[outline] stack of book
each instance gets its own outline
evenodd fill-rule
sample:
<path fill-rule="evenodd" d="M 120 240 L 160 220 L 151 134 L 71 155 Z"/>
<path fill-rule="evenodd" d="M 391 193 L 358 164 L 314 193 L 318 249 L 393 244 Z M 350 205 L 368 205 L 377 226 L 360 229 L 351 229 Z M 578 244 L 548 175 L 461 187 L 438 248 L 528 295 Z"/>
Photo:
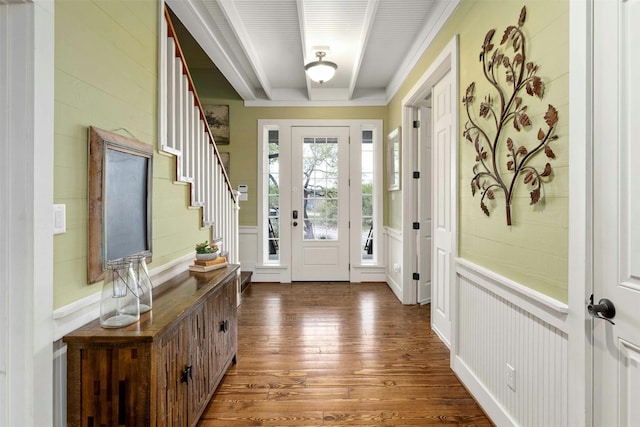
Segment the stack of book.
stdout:
<path fill-rule="evenodd" d="M 193 264 L 189 266 L 189 271 L 200 272 L 207 272 L 215 270 L 226 267 L 228 265 L 226 256 L 219 256 L 213 260 L 200 260 L 196 259 Z"/>

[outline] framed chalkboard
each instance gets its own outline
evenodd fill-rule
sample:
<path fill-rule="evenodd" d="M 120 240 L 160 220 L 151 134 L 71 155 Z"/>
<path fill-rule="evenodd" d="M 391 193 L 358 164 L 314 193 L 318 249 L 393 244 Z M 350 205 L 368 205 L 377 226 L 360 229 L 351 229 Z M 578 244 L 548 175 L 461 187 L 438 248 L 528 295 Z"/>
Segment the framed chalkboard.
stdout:
<path fill-rule="evenodd" d="M 88 282 L 93 283 L 103 280 L 106 262 L 135 254 L 151 255 L 151 207 L 153 147 L 132 138 L 93 127 L 89 127 L 89 156 L 88 179 L 89 186 L 88 251 Z"/>

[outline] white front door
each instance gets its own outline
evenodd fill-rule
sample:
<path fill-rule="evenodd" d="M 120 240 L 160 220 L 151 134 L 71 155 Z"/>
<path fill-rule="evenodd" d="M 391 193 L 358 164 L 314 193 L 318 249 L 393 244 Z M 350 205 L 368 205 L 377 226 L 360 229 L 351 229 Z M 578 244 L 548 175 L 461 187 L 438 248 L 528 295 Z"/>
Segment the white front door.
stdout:
<path fill-rule="evenodd" d="M 637 138 L 640 133 L 640 62 L 637 43 L 640 38 L 640 0 L 594 1 L 594 178 L 594 298 L 596 304 L 604 297 L 615 305 L 615 325 L 600 319 L 593 320 L 594 369 L 593 374 L 593 426 L 640 426 L 640 171 L 640 143 Z"/>
<path fill-rule="evenodd" d="M 450 342 L 451 316 L 450 292 L 451 282 L 451 253 L 453 245 L 452 220 L 451 216 L 452 172 L 453 162 L 458 161 L 452 157 L 453 130 L 452 83 L 451 73 L 447 73 L 433 88 L 433 129 L 432 148 L 433 210 L 432 216 L 433 226 L 432 285 L 431 313 L 432 327 L 448 346 Z"/>
<path fill-rule="evenodd" d="M 292 281 L 349 281 L 349 127 L 292 127 L 292 165 L 291 169 L 292 183 Z"/>

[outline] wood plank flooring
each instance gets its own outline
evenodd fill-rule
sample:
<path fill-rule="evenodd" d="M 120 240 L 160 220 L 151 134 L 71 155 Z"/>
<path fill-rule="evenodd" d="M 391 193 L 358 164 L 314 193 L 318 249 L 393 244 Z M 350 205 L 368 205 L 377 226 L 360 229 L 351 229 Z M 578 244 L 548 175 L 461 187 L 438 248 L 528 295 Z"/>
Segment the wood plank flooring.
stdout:
<path fill-rule="evenodd" d="M 311 283 L 277 284 L 253 283 L 242 296 L 239 314 L 237 365 L 231 367 L 200 421 L 198 427 L 271 426 L 330 426 L 343 425 L 372 426 L 493 425 L 449 368 L 449 351 L 430 329 L 429 306 L 403 306 L 385 284 Z"/>

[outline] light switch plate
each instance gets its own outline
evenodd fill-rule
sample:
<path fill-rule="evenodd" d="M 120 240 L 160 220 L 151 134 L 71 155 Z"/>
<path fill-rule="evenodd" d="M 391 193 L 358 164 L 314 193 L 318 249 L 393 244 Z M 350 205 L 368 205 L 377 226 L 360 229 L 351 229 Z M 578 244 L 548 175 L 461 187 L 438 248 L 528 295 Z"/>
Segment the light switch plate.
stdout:
<path fill-rule="evenodd" d="M 54 224 L 54 234 L 61 234 L 66 232 L 66 204 L 54 204 L 53 207 L 54 216 L 53 220 Z"/>

